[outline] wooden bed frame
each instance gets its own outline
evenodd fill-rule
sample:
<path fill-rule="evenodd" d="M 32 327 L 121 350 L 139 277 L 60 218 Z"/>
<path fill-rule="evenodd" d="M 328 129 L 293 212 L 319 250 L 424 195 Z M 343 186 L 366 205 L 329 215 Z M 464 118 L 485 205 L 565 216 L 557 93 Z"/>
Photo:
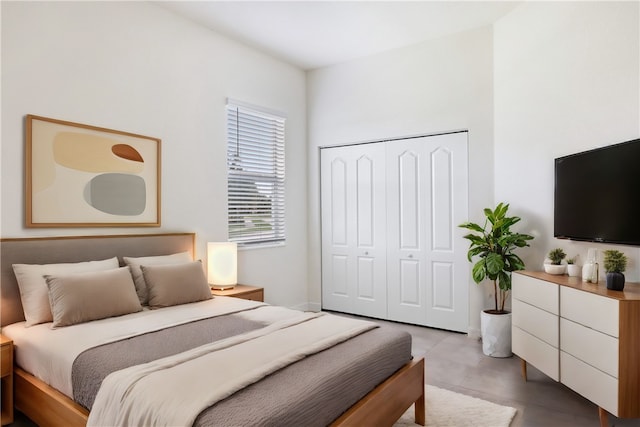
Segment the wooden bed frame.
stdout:
<path fill-rule="evenodd" d="M 195 256 L 195 233 L 166 233 L 158 234 L 93 236 L 0 239 L 0 269 L 2 284 L 0 290 L 2 301 L 0 324 L 4 326 L 24 319 L 17 283 L 12 268 L 13 263 L 43 263 L 76 262 L 109 258 L 115 256 L 154 256 L 186 251 Z M 424 359 L 420 358 L 408 363 L 354 405 L 334 422 L 332 426 L 392 425 L 411 405 L 415 404 L 415 423 L 425 425 L 425 412 Z M 69 427 L 86 426 L 88 411 L 68 397 L 20 368 L 14 367 L 15 407 L 41 427 L 65 425 Z"/>

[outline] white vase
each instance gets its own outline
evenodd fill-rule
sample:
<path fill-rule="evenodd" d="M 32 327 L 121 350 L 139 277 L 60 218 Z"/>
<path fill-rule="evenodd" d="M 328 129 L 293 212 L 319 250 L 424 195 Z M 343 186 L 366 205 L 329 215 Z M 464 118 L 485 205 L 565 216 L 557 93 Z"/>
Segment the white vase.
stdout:
<path fill-rule="evenodd" d="M 512 356 L 511 341 L 511 313 L 499 314 L 492 314 L 481 311 L 481 330 L 483 353 L 488 356 L 501 358 Z"/>

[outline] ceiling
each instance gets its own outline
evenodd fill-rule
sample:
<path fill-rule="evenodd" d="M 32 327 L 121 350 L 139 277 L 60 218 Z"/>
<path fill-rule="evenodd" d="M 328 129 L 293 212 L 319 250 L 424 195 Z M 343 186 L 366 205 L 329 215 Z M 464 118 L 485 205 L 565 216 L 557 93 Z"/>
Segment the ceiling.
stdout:
<path fill-rule="evenodd" d="M 517 6 L 520 1 L 317 1 L 162 1 L 157 4 L 226 36 L 263 51 L 273 56 L 306 70 L 335 64 L 463 31 L 491 24 Z"/>

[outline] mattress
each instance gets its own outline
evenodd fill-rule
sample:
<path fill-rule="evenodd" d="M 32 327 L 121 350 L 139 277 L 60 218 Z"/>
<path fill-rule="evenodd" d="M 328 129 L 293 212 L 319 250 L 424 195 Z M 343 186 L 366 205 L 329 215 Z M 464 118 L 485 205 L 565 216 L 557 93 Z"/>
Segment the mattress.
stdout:
<path fill-rule="evenodd" d="M 63 335 L 74 337 L 73 327 L 53 329 L 46 325 L 28 328 L 12 325 L 2 330 L 16 342 L 16 363 L 30 373 L 43 372 L 48 380 L 70 376 L 71 397 L 83 406 L 90 410 L 103 379 L 112 372 L 155 359 L 172 355 L 218 340 L 264 327 L 264 323 L 252 319 L 245 312 L 264 304 L 229 298 L 216 298 L 209 301 L 130 315 L 83 324 L 81 336 L 91 336 L 87 344 L 68 346 L 47 346 L 53 341 L 66 342 L 56 337 Z M 201 412 L 193 425 L 201 426 L 220 425 L 230 426 L 251 425 L 327 425 L 411 359 L 411 338 L 409 334 L 387 327 L 378 327 L 318 353 L 311 355 L 252 384 Z M 235 305 L 233 309 L 219 311 L 213 318 L 201 315 L 226 301 Z M 92 325 L 110 332 L 98 340 L 90 331 Z M 62 374 L 47 371 L 70 363 L 69 372 Z M 30 328 L 38 337 L 47 336 L 47 339 L 28 338 Z M 160 317 L 171 321 L 150 322 L 149 317 Z M 52 352 L 65 352 L 71 347 L 71 355 L 50 354 Z M 145 330 L 138 330 L 141 323 L 152 325 Z M 124 325 L 128 323 L 137 324 L 131 331 Z M 114 328 L 104 325 L 115 321 L 118 326 Z M 191 314 L 189 306 L 193 306 L 198 315 Z M 58 384 L 50 384 L 59 389 L 66 386 Z M 224 369 L 224 366 L 212 366 L 211 369 Z M 183 312 L 179 317 L 175 311 Z"/>

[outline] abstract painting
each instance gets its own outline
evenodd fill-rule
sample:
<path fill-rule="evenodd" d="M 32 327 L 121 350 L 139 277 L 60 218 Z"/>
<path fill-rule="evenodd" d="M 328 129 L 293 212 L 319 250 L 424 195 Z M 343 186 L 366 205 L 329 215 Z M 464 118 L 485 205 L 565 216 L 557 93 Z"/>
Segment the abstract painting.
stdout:
<path fill-rule="evenodd" d="M 104 227 L 133 226 L 160 226 L 160 167 L 161 143 L 160 139 L 114 130 L 31 115 L 26 116 L 26 227 Z"/>

